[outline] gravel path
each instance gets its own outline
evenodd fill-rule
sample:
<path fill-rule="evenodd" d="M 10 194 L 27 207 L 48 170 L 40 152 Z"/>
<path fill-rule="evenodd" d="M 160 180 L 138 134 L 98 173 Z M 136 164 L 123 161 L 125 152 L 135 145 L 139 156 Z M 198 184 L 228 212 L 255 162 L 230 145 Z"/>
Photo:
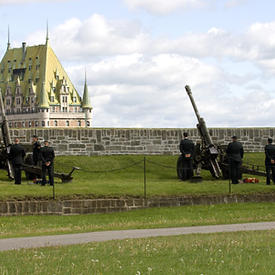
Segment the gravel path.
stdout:
<path fill-rule="evenodd" d="M 260 230 L 275 230 L 275 222 L 262 222 L 258 223 L 253 223 L 218 225 L 198 226 L 186 227 L 172 228 L 150 229 L 127 230 L 113 231 L 106 231 L 85 233 L 71 234 L 47 236 L 29 237 L 20 238 L 0 239 L 0 251 L 4 251 L 16 249 L 29 248 L 33 248 L 51 246 L 69 245 L 76 244 L 82 244 L 92 242 L 99 242 L 113 240 L 131 239 L 151 237 L 168 236 L 191 234 L 199 234 L 223 232 L 251 231 Z"/>

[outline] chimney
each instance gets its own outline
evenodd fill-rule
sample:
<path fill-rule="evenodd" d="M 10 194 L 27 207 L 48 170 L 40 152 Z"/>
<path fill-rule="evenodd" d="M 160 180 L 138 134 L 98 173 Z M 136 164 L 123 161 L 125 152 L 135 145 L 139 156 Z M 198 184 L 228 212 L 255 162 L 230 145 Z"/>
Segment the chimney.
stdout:
<path fill-rule="evenodd" d="M 24 61 L 25 60 L 26 52 L 26 42 L 22 42 L 22 60 Z"/>

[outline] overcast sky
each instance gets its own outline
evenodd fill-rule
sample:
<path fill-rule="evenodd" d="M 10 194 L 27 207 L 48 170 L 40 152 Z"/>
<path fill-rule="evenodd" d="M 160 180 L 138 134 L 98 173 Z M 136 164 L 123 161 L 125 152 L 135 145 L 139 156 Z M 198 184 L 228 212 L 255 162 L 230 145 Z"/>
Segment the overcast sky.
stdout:
<path fill-rule="evenodd" d="M 266 0 L 94 0 L 0 0 L 0 53 L 2 57 L 6 49 L 8 24 L 10 28 L 12 47 L 20 46 L 23 40 L 29 45 L 45 43 L 46 22 L 48 19 L 49 27 L 50 44 L 81 95 L 83 91 L 84 73 L 86 68 L 90 95 L 93 108 L 93 127 L 195 127 L 196 119 L 190 102 L 184 88 L 186 84 L 190 85 L 200 113 L 209 127 L 275 126 L 275 1 Z"/>

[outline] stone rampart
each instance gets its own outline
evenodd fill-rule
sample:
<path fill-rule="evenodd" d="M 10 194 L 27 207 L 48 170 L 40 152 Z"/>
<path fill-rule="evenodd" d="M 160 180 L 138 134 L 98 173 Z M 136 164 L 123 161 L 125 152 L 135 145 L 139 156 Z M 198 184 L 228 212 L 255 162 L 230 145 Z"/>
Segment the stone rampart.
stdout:
<path fill-rule="evenodd" d="M 22 143 L 30 143 L 32 135 L 37 134 L 41 140 L 49 140 L 56 151 L 57 155 L 101 155 L 124 154 L 164 154 L 175 155 L 179 154 L 179 143 L 182 138 L 185 131 L 189 132 L 190 138 L 196 141 L 200 140 L 197 129 L 151 129 L 147 128 L 142 129 L 136 128 L 127 129 L 109 128 L 71 129 L 73 128 L 61 129 L 56 128 L 54 129 L 33 129 L 11 129 L 11 134 L 12 138 L 19 137 Z M 264 146 L 267 138 L 275 136 L 275 128 L 210 128 L 209 131 L 214 143 L 223 145 L 229 143 L 232 135 L 237 135 L 243 144 L 246 151 L 254 152 L 263 151 Z"/>
<path fill-rule="evenodd" d="M 152 198 L 148 199 L 140 198 L 113 198 L 66 200 L 37 200 L 15 201 L 12 200 L 8 201 L 0 201 L 0 216 L 31 215 L 66 215 L 81 214 L 102 213 L 126 211 L 137 209 L 157 207 L 168 207 L 190 205 L 201 205 L 222 204 L 233 203 L 256 202 L 275 202 L 275 192 L 269 193 L 248 194 L 208 195 L 196 196 L 168 197 Z"/>

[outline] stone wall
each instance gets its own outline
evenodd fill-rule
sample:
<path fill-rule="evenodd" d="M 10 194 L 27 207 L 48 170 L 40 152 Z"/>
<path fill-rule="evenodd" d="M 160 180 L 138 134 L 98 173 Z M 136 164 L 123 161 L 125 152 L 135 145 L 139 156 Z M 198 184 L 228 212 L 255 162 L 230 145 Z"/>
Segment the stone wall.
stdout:
<path fill-rule="evenodd" d="M 74 129 L 70 128 L 58 129 L 11 129 L 11 134 L 12 138 L 19 137 L 22 143 L 29 143 L 33 134 L 38 135 L 41 140 L 49 140 L 55 149 L 57 154 L 62 155 L 99 155 L 122 154 L 170 154 L 172 155 L 179 154 L 179 143 L 185 131 L 189 132 L 190 138 L 196 141 L 200 140 L 197 129 L 140 129 L 136 128 L 130 129 L 123 129 L 111 128 L 101 129 L 97 128 L 83 129 Z M 215 144 L 228 144 L 231 140 L 231 135 L 236 135 L 243 144 L 246 151 L 255 152 L 263 150 L 267 137 L 275 137 L 275 128 L 211 128 L 209 131 Z"/>
<path fill-rule="evenodd" d="M 87 199 L 71 200 L 41 200 L 19 201 L 0 201 L 0 216 L 29 215 L 63 215 L 82 214 L 101 213 L 125 211 L 130 211 L 130 210 L 153 207 L 166 207 L 190 205 L 202 205 L 217 204 L 232 203 L 255 202 L 275 202 L 275 193 L 269 193 L 250 194 L 218 195 L 186 196 L 168 198 L 170 197 L 152 198 L 151 199 L 135 198 Z"/>

